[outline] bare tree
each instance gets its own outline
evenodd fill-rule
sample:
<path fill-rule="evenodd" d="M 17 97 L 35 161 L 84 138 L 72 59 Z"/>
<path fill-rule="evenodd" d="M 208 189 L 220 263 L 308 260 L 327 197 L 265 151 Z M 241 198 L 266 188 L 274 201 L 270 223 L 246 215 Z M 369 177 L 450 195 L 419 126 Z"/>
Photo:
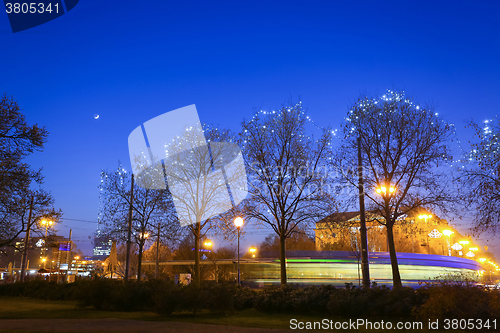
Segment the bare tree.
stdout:
<path fill-rule="evenodd" d="M 62 217 L 62 210 L 56 210 L 53 206 L 54 200 L 51 194 L 40 188 L 36 190 L 25 189 L 22 193 L 25 193 L 15 201 L 5 203 L 0 209 L 0 223 L 2 226 L 0 229 L 0 236 L 4 243 L 0 244 L 14 247 L 20 251 L 26 251 L 27 247 L 24 243 L 22 248 L 15 245 L 12 241 L 20 235 L 29 229 L 31 234 L 36 233 L 43 235 L 44 227 L 39 223 L 44 219 L 56 222 Z M 31 198 L 33 198 L 33 203 L 31 206 Z M 31 209 L 31 219 L 29 219 L 30 215 L 30 207 Z"/>
<path fill-rule="evenodd" d="M 307 116 L 302 107 L 301 103 L 287 107 L 283 106 L 280 110 L 264 113 L 256 113 L 252 120 L 243 122 L 242 142 L 247 170 L 249 178 L 249 189 L 250 195 L 245 209 L 247 216 L 270 226 L 280 239 L 281 284 L 286 284 L 286 241 L 298 227 L 313 223 L 331 212 L 334 203 L 332 189 L 326 170 L 327 160 L 330 156 L 330 149 L 332 134 L 331 130 L 322 129 L 320 139 L 315 139 L 306 129 Z"/>
<path fill-rule="evenodd" d="M 181 225 L 194 236 L 194 283 L 201 283 L 200 259 L 200 240 L 208 234 L 221 233 L 227 237 L 234 233 L 231 222 L 237 211 L 237 206 L 243 199 L 246 194 L 246 179 L 243 161 L 239 147 L 233 142 L 233 136 L 229 131 L 205 125 L 198 127 L 194 126 L 187 129 L 183 135 L 178 137 L 176 141 L 167 145 L 167 158 L 165 162 L 166 179 L 170 190 Z"/>
<path fill-rule="evenodd" d="M 51 218 L 56 218 L 61 214 L 52 209 L 53 199 L 50 194 L 42 189 L 34 189 L 35 186 L 43 183 L 43 178 L 40 170 L 32 170 L 29 164 L 22 162 L 24 158 L 37 151 L 42 151 L 48 136 L 47 130 L 43 127 L 28 124 L 18 104 L 15 100 L 4 95 L 0 100 L 0 247 L 11 244 L 14 239 L 27 230 L 28 224 L 37 220 L 37 216 L 54 214 Z M 27 221 L 30 200 L 30 196 L 34 196 L 34 213 L 31 221 Z"/>
<path fill-rule="evenodd" d="M 133 213 L 132 225 L 133 231 L 133 240 L 138 246 L 138 259 L 137 278 L 139 282 L 141 278 L 141 274 L 142 255 L 144 247 L 150 236 L 157 232 L 157 225 L 160 224 L 162 233 L 166 237 L 175 238 L 177 233 L 178 224 L 174 214 L 172 202 L 167 190 L 155 190 L 136 187 L 134 190 L 134 197 L 132 205 Z M 100 187 L 103 203 L 101 220 L 103 228 L 102 232 L 114 238 L 123 242 L 127 240 L 128 220 L 128 212 L 130 204 L 130 193 L 131 179 L 125 170 L 120 166 L 113 172 L 107 172 L 103 171 L 102 181 Z"/>
<path fill-rule="evenodd" d="M 386 227 L 393 277 L 393 285 L 396 289 L 402 286 L 397 259 L 393 231 L 394 225 L 401 219 L 421 207 L 428 207 L 447 211 L 447 204 L 455 201 L 448 181 L 446 164 L 451 158 L 448 142 L 451 132 L 451 126 L 438 117 L 432 110 L 415 104 L 401 92 L 388 91 L 385 95 L 377 99 L 361 96 L 350 110 L 343 126 L 344 139 L 334 162 L 340 170 L 356 163 L 358 137 L 360 138 L 365 172 L 365 194 L 368 199 L 368 209 L 376 216 L 382 216 L 374 219 Z M 358 185 L 356 175 L 345 173 L 345 180 L 354 187 Z"/>
<path fill-rule="evenodd" d="M 306 232 L 301 230 L 297 230 L 292 233 L 290 237 L 287 239 L 286 246 L 286 251 L 313 251 L 316 249 L 315 246 L 314 238 L 309 236 Z M 280 252 L 280 240 L 278 236 L 274 233 L 268 235 L 258 246 L 258 252 Z M 250 254 L 247 255 L 250 256 Z"/>

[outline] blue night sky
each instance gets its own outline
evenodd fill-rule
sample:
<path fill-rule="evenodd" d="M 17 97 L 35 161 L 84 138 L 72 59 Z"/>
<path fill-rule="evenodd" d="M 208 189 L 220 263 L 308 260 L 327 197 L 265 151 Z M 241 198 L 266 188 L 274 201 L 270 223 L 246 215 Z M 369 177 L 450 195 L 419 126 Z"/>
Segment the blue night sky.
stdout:
<path fill-rule="evenodd" d="M 495 1 L 416 1 L 412 4 L 401 1 L 264 1 L 260 2 L 222 1 L 81 1 L 75 8 L 61 17 L 38 27 L 13 34 L 6 14 L 0 15 L 1 63 L 0 92 L 15 96 L 29 122 L 47 126 L 50 136 L 44 152 L 35 154 L 27 160 L 35 167 L 43 167 L 46 180 L 44 187 L 53 193 L 57 207 L 63 209 L 65 219 L 58 229 L 66 236 L 72 227 L 79 248 L 91 254 L 89 237 L 97 224 L 70 220 L 98 221 L 100 169 L 115 169 L 120 159 L 129 170 L 127 139 L 133 129 L 157 115 L 195 103 L 201 120 L 237 131 L 242 120 L 252 117 L 254 108 L 273 109 L 288 101 L 301 99 L 316 124 L 338 127 L 350 105 L 361 93 L 378 94 L 388 89 L 404 90 L 419 102 L 435 105 L 440 116 L 456 125 L 459 137 L 465 145 L 471 138 L 464 121 L 473 118 L 480 122 L 499 113 L 500 69 L 500 3 Z M 256 231 L 245 242 L 259 241 L 268 232 Z M 93 114 L 101 115 L 96 121 Z"/>

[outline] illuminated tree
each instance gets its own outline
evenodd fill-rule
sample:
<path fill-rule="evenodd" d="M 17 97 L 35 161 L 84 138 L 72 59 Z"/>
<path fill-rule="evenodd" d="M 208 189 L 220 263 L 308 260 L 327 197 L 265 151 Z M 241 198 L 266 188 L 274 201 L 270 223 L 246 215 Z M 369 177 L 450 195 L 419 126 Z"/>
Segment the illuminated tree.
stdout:
<path fill-rule="evenodd" d="M 327 129 L 322 129 L 319 139 L 315 139 L 306 129 L 308 118 L 303 109 L 301 103 L 269 112 L 259 112 L 249 121 L 243 122 L 242 142 L 249 182 L 249 190 L 250 194 L 245 209 L 247 216 L 271 227 L 279 238 L 280 246 L 281 284 L 286 284 L 286 240 L 301 226 L 312 224 L 332 211 L 332 207 L 335 203 L 333 189 L 327 174 L 326 164 L 330 154 L 332 131 Z"/>
<path fill-rule="evenodd" d="M 226 238 L 231 237 L 235 233 L 232 221 L 238 210 L 237 206 L 243 199 L 247 192 L 238 190 L 246 187 L 246 177 L 240 149 L 233 141 L 233 135 L 228 131 L 207 125 L 187 127 L 185 132 L 173 142 L 168 144 L 166 148 L 167 157 L 165 163 L 166 178 L 169 188 L 181 226 L 193 236 L 194 256 L 195 264 L 193 272 L 195 283 L 200 284 L 203 273 L 200 267 L 200 242 L 209 232 L 222 235 Z"/>
<path fill-rule="evenodd" d="M 367 210 L 381 217 L 374 220 L 386 227 L 393 277 L 394 288 L 402 287 L 398 265 L 393 231 L 395 223 L 422 206 L 446 211 L 446 205 L 454 201 L 453 192 L 449 187 L 446 165 L 451 159 L 448 141 L 452 131 L 452 127 L 437 116 L 431 109 L 421 107 L 401 92 L 389 91 L 379 98 L 360 97 L 351 108 L 343 125 L 344 138 L 337 157 L 334 161 L 339 170 L 350 169 L 353 164 L 357 164 L 358 138 L 360 138 L 365 181 L 365 195 L 368 199 Z M 358 182 L 357 174 L 345 173 L 343 179 L 357 190 Z"/>
<path fill-rule="evenodd" d="M 485 121 L 483 127 L 473 122 L 469 123 L 476 131 L 476 135 L 481 140 L 477 143 L 473 144 L 472 150 L 469 154 L 468 162 L 462 170 L 462 174 L 461 181 L 465 188 L 463 197 L 467 207 L 473 208 L 475 228 L 475 232 L 492 231 L 494 234 L 500 230 L 500 144 L 500 122 L 498 118 Z"/>
<path fill-rule="evenodd" d="M 133 213 L 132 226 L 133 242 L 138 245 L 138 264 L 137 269 L 138 279 L 140 282 L 141 276 L 141 271 L 142 255 L 145 245 L 156 232 L 158 223 L 160 224 L 162 233 L 165 238 L 172 239 L 176 237 L 178 228 L 178 224 L 173 212 L 174 212 L 172 202 L 167 190 L 154 190 L 142 188 L 135 186 L 132 207 Z M 100 186 L 102 203 L 100 221 L 102 224 L 102 228 L 101 232 L 115 239 L 125 242 L 127 241 L 128 221 L 128 216 L 130 204 L 130 197 L 131 179 L 128 173 L 120 166 L 117 170 L 110 172 L 103 171 Z"/>

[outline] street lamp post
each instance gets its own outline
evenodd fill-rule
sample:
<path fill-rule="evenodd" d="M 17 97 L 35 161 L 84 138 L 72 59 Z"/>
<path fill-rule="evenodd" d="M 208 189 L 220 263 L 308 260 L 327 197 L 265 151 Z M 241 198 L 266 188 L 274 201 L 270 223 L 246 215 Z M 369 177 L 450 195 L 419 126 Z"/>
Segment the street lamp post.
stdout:
<path fill-rule="evenodd" d="M 217 284 L 218 282 L 218 273 L 217 264 L 217 260 L 216 256 L 211 256 L 211 260 L 213 261 L 214 265 L 214 280 Z M 213 246 L 213 244 L 212 240 L 209 239 L 205 240 L 203 244 L 206 249 L 206 251 L 207 249 L 210 253 Z"/>
<path fill-rule="evenodd" d="M 426 226 L 427 224 L 427 219 L 429 219 L 433 217 L 432 215 L 424 214 L 418 216 L 420 220 L 421 219 L 424 219 Z M 427 244 L 428 254 L 430 254 L 430 247 L 429 236 L 427 233 Z"/>
<path fill-rule="evenodd" d="M 451 236 L 454 232 L 450 230 L 444 230 L 442 233 L 449 238 L 447 238 L 447 242 L 448 248 L 449 256 L 451 256 L 451 251 L 450 238 Z"/>
<path fill-rule="evenodd" d="M 238 240 L 237 251 L 237 282 L 239 286 L 240 284 L 240 238 L 240 229 L 242 226 L 244 222 L 243 218 L 239 217 L 236 217 L 234 221 L 234 223 L 237 229 L 237 236 Z"/>
<path fill-rule="evenodd" d="M 396 190 L 395 187 L 391 186 L 385 187 L 387 186 L 381 186 L 376 189 L 376 192 L 382 196 L 385 200 L 390 200 L 391 197 Z M 387 236 L 387 250 L 389 253 L 389 240 Z"/>
<path fill-rule="evenodd" d="M 47 239 L 48 227 L 52 225 L 53 223 L 52 221 L 42 220 L 41 223 L 44 227 L 45 225 L 44 247 L 44 259 L 46 260 L 43 260 L 43 269 L 47 268 L 46 267 L 47 253 L 46 255 L 47 247 Z"/>

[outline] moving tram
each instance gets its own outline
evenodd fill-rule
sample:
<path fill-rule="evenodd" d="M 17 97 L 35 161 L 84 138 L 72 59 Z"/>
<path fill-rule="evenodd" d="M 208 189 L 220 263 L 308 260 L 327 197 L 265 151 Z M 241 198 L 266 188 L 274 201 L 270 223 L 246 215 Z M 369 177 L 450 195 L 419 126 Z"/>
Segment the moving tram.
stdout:
<path fill-rule="evenodd" d="M 314 285 L 329 284 L 344 287 L 346 283 L 361 284 L 361 258 L 355 253 L 344 251 L 292 251 L 289 255 L 288 250 L 286 263 L 287 271 L 287 282 L 302 285 Z M 408 253 L 397 253 L 400 274 L 404 286 L 418 287 L 427 282 L 435 282 L 439 280 L 467 279 L 474 281 L 478 281 L 482 268 L 479 262 L 465 258 L 449 256 Z M 241 261 L 241 274 L 244 285 L 258 288 L 270 285 L 278 285 L 280 281 L 280 259 L 262 259 L 247 260 Z M 392 286 L 392 271 L 390 257 L 388 252 L 369 252 L 370 280 L 380 285 Z"/>

